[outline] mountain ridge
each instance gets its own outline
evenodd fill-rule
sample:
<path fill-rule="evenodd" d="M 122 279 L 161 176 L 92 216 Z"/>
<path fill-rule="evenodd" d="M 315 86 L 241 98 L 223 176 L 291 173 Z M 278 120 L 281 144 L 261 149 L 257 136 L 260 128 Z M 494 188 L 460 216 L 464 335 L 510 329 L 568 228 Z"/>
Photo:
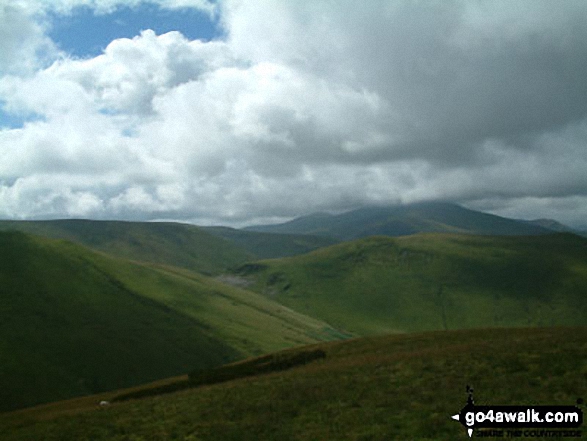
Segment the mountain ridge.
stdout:
<path fill-rule="evenodd" d="M 555 232 L 566 232 L 575 234 L 580 235 L 584 235 L 586 232 L 575 229 L 553 219 L 547 218 L 541 218 L 539 219 L 525 220 L 521 220 L 521 222 L 537 226 L 551 230 Z"/>
<path fill-rule="evenodd" d="M 444 202 L 423 202 L 413 204 L 390 206 L 377 206 L 365 207 L 335 215 L 303 216 L 281 224 L 249 226 L 243 229 L 249 231 L 268 232 L 272 233 L 307 234 L 332 237 L 339 240 L 350 240 L 375 235 L 402 236 L 425 232 L 435 232 L 492 235 L 538 235 L 552 233 L 550 229 L 516 220 L 464 208 L 456 204 Z"/>
<path fill-rule="evenodd" d="M 248 252 L 254 255 L 259 259 L 287 257 L 295 255 L 304 254 L 322 247 L 328 246 L 338 243 L 338 240 L 323 236 L 312 235 L 292 234 L 267 233 L 230 228 L 229 227 L 200 227 L 210 233 L 231 241 L 237 245 L 241 246 Z"/>
<path fill-rule="evenodd" d="M 555 233 L 537 236 L 480 236 L 439 233 L 421 233 L 416 235 L 398 237 L 372 236 L 345 242 L 299 256 L 254 262 L 242 267 L 236 271 L 251 282 L 249 288 L 300 312 L 322 319 L 336 327 L 359 335 L 475 327 L 581 325 L 587 324 L 587 239 L 568 233 Z"/>
<path fill-rule="evenodd" d="M 344 337 L 325 323 L 295 312 L 257 294 L 228 286 L 203 275 L 183 269 L 128 261 L 95 251 L 73 242 L 46 238 L 18 231 L 0 232 L 0 285 L 2 300 L 0 304 L 0 387 L 3 399 L 0 403 L 0 411 L 137 384 L 187 372 L 197 368 L 212 367 L 247 356 L 260 354 L 287 347 Z"/>
<path fill-rule="evenodd" d="M 60 219 L 41 221 L 0 221 L 0 231 L 16 230 L 49 238 L 69 240 L 98 251 L 122 258 L 153 263 L 161 263 L 186 268 L 206 274 L 217 274 L 255 257 L 245 250 L 222 238 L 210 234 L 195 225 L 166 222 L 107 221 L 83 219 Z"/>
<path fill-rule="evenodd" d="M 325 237 L 289 234 L 279 235 L 242 230 L 220 226 L 199 226 L 174 222 L 145 222 L 83 219 L 58 219 L 56 220 L 28 221 L 0 220 L 0 231 L 19 231 L 53 239 L 65 239 L 114 256 L 137 261 L 177 266 L 209 275 L 217 275 L 250 260 L 283 257 L 305 253 L 324 246 L 331 245 L 339 241 Z"/>

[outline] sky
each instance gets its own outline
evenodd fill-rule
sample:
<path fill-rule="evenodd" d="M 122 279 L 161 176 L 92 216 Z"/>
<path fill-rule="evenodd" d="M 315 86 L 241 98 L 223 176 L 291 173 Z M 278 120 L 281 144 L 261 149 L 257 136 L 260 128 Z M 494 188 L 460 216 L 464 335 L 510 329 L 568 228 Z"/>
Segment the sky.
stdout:
<path fill-rule="evenodd" d="M 526 219 L 549 218 L 587 230 L 587 3 L 583 0 L 445 0 L 441 1 L 259 0 L 0 0 L 0 219 L 90 218 L 95 219 L 157 220 L 238 226 L 281 221 L 313 212 L 339 212 L 365 206 L 441 200 L 508 217 Z"/>

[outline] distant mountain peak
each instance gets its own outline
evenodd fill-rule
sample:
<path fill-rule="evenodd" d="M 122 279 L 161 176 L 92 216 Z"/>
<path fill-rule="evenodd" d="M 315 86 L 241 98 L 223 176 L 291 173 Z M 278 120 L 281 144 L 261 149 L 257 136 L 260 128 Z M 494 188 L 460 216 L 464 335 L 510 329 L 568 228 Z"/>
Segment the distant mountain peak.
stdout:
<path fill-rule="evenodd" d="M 341 240 L 349 240 L 374 235 L 401 236 L 415 234 L 421 232 L 438 232 L 489 235 L 535 235 L 552 233 L 552 228 L 468 209 L 454 203 L 443 201 L 430 201 L 410 204 L 383 206 L 367 206 L 336 215 L 317 213 L 296 218 L 282 224 L 251 226 L 247 230 L 273 233 L 306 234 L 332 237 Z"/>
<path fill-rule="evenodd" d="M 557 221 L 553 219 L 543 218 L 531 220 L 525 221 L 521 221 L 533 225 L 534 225 L 549 229 L 550 230 L 558 232 L 574 232 L 576 231 L 572 228 Z"/>

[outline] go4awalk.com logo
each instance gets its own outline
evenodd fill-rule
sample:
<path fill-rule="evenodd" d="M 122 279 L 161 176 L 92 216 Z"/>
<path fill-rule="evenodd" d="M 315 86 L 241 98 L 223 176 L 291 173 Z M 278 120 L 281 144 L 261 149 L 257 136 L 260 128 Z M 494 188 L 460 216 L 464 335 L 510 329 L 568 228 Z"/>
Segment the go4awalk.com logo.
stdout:
<path fill-rule="evenodd" d="M 583 433 L 579 429 L 583 421 L 583 414 L 581 409 L 575 405 L 565 406 L 515 406 L 487 405 L 479 406 L 474 404 L 472 387 L 467 386 L 468 399 L 466 404 L 459 413 L 455 414 L 451 418 L 461 423 L 465 428 L 469 436 L 483 437 L 484 436 L 513 438 L 518 437 L 549 438 L 575 437 L 579 439 Z M 583 399 L 577 399 L 577 405 L 583 404 Z"/>

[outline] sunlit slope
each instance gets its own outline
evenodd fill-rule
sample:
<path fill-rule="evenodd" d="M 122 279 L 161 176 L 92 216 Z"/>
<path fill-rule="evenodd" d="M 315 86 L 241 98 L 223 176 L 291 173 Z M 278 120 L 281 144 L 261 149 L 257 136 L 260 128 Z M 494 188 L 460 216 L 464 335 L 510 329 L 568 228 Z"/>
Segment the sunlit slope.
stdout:
<path fill-rule="evenodd" d="M 286 347 L 307 344 L 319 341 L 347 338 L 351 335 L 336 330 L 325 323 L 295 311 L 256 293 L 227 285 L 205 276 L 177 268 L 150 266 L 134 266 L 136 267 L 112 266 L 110 269 L 113 274 L 130 288 L 153 300 L 196 320 L 204 325 L 211 332 L 242 354 L 255 355 L 274 351 Z"/>
<path fill-rule="evenodd" d="M 182 270 L 155 268 L 110 257 L 69 242 L 47 239 L 16 232 L 0 232 L 0 388 L 2 395 L 0 411 L 50 400 L 127 386 L 187 372 L 194 368 L 215 366 L 247 355 L 258 354 L 290 346 L 340 337 L 337 333 L 322 323 L 296 313 L 253 293 L 227 287 L 206 277 Z"/>
<path fill-rule="evenodd" d="M 253 258 L 253 256 L 241 247 L 224 238 L 213 235 L 193 225 L 165 222 L 137 222 L 82 220 L 54 220 L 52 221 L 0 221 L 0 230 L 17 230 L 46 237 L 71 240 L 97 250 L 116 256 L 134 260 L 178 266 L 209 274 L 217 274 Z"/>
<path fill-rule="evenodd" d="M 101 399 L 112 400 L 119 392 L 67 402 L 0 416 L 0 426 L 4 426 L 3 439 L 12 441 L 42 439 L 46 441 L 71 439 L 116 440 L 279 440 L 469 440 L 464 427 L 449 417 L 466 405 L 465 385 L 474 386 L 476 405 L 573 405 L 586 389 L 587 327 L 575 328 L 489 329 L 422 333 L 363 338 L 288 351 L 293 357 L 301 351 L 322 350 L 324 357 L 290 369 L 182 391 L 177 393 L 118 403 L 102 408 L 97 404 Z"/>
<path fill-rule="evenodd" d="M 328 247 L 303 256 L 263 261 L 243 266 L 239 273 L 255 281 L 253 289 L 296 310 L 326 321 L 336 327 L 360 334 L 496 326 L 578 325 L 587 323 L 587 240 L 571 234 L 524 237 L 500 237 L 424 234 L 399 238 L 373 237 Z"/>

